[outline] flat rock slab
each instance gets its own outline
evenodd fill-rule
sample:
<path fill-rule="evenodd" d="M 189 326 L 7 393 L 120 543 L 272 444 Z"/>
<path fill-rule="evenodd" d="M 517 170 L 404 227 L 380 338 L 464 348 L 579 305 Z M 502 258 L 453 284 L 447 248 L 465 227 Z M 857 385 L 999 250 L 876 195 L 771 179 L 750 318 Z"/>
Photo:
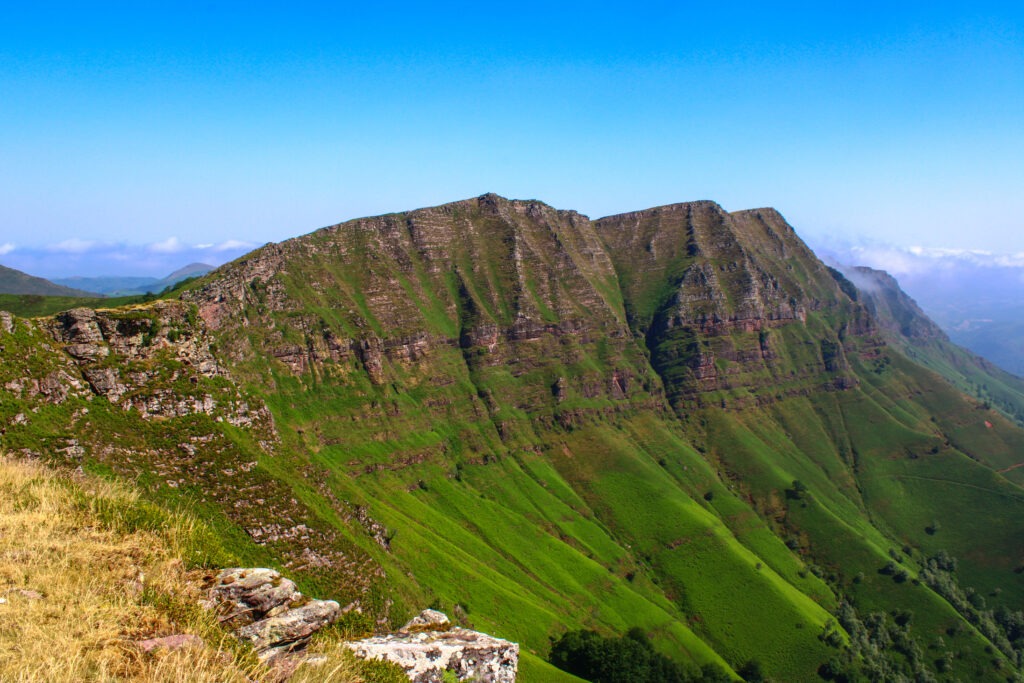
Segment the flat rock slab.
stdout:
<path fill-rule="evenodd" d="M 481 683 L 515 683 L 519 653 L 519 644 L 462 628 L 451 628 L 443 631 L 424 631 L 375 637 L 344 644 L 358 656 L 365 659 L 379 659 L 392 662 L 402 667 L 413 683 L 440 683 L 446 670 L 453 671 L 460 680 L 471 680 Z"/>

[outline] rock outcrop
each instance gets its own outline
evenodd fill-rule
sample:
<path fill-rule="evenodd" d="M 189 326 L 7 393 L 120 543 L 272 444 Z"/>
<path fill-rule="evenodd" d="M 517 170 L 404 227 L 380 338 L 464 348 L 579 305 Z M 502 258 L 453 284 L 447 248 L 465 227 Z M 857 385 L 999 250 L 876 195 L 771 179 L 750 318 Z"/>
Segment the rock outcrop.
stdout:
<path fill-rule="evenodd" d="M 479 683 L 515 683 L 518 668 L 519 644 L 451 625 L 446 615 L 435 610 L 425 610 L 394 634 L 370 638 L 345 644 L 360 658 L 386 660 L 401 666 L 414 683 L 441 683 L 446 671 L 453 672 L 460 681 L 473 681 Z"/>
<path fill-rule="evenodd" d="M 316 631 L 334 622 L 341 615 L 341 606 L 335 601 L 309 599 L 300 593 L 293 582 L 272 569 L 258 568 L 228 568 L 212 577 L 207 599 L 202 603 L 204 607 L 217 613 L 221 622 L 232 629 L 235 636 L 252 645 L 261 661 L 272 662 L 286 654 L 302 650 Z"/>
<path fill-rule="evenodd" d="M 269 413 L 263 405 L 250 405 L 234 387 L 216 394 L 200 387 L 200 379 L 214 379 L 231 384 L 227 374 L 214 357 L 205 328 L 190 305 L 175 301 L 158 301 L 131 309 L 94 310 L 87 308 L 72 309 L 40 322 L 74 361 L 92 391 L 127 410 L 133 408 L 144 418 L 160 419 L 201 413 L 214 416 L 236 426 L 273 430 Z"/>

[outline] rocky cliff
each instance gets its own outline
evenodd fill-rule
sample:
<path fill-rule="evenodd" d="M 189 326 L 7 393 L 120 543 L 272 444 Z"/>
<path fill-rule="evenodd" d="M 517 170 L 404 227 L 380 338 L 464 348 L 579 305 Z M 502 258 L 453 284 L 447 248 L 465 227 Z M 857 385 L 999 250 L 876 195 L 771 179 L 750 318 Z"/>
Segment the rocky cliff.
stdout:
<path fill-rule="evenodd" d="M 694 399 L 706 392 L 741 387 L 749 392 L 767 391 L 758 400 L 822 386 L 845 387 L 857 382 L 847 367 L 845 349 L 873 345 L 871 318 L 843 292 L 824 267 L 777 211 L 766 209 L 729 213 L 713 202 L 695 202 L 606 217 L 596 223 L 619 273 L 632 329 L 644 338 L 653 365 L 665 381 L 676 409 L 686 410 L 679 402 Z M 819 346 L 811 354 L 795 354 L 806 341 Z M 834 319 L 825 326 L 808 314 Z"/>

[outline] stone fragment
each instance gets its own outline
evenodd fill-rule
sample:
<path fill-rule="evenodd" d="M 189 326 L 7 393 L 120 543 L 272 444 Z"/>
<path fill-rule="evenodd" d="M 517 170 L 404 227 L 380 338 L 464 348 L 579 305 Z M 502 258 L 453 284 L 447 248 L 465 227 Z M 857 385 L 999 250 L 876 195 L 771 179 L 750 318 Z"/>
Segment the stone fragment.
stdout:
<path fill-rule="evenodd" d="M 202 647 L 204 643 L 201 637 L 191 634 L 178 634 L 169 636 L 154 638 L 138 641 L 136 643 L 140 650 L 147 653 L 162 649 L 173 651 L 189 647 Z"/>
<path fill-rule="evenodd" d="M 451 628 L 451 624 L 447 616 L 443 613 L 439 611 L 431 609 L 426 609 L 405 624 L 399 631 L 401 633 L 408 633 L 426 631 L 445 631 Z"/>
<path fill-rule="evenodd" d="M 5 311 L 0 311 L 0 329 L 9 334 L 14 332 L 14 319 L 12 313 Z"/>

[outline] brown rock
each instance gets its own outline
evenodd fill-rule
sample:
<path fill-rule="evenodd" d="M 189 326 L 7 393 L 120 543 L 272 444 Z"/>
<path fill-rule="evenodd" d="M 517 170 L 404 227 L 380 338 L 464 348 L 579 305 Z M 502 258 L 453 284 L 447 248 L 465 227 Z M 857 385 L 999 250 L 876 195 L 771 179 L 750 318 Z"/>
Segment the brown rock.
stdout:
<path fill-rule="evenodd" d="M 148 653 L 163 649 L 173 651 L 189 647 L 202 647 L 204 644 L 203 640 L 198 636 L 190 634 L 178 634 L 168 636 L 136 641 L 136 644 L 142 652 Z"/>

